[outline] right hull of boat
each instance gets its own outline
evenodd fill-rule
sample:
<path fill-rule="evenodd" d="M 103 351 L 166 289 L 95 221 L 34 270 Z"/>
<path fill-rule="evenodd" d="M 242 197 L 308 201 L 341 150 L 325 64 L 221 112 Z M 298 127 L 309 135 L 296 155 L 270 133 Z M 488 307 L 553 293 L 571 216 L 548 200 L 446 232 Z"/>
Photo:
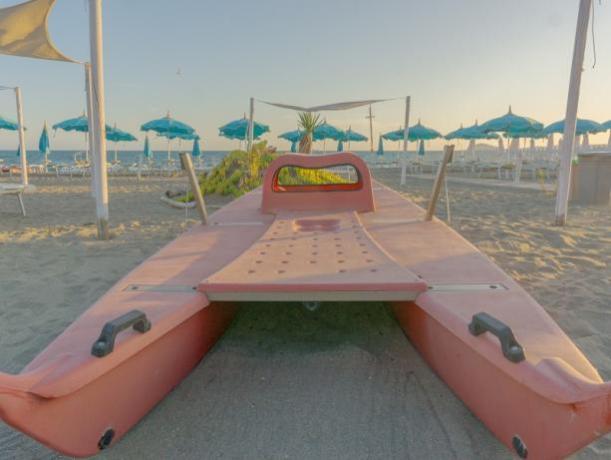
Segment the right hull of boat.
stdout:
<path fill-rule="evenodd" d="M 585 446 L 611 429 L 611 398 L 607 384 L 598 385 L 601 391 L 593 391 L 594 397 L 576 402 L 559 402 L 531 390 L 500 368 L 462 340 L 414 302 L 393 303 L 395 315 L 408 337 L 434 371 L 438 374 L 476 416 L 506 445 L 520 457 L 532 459 L 560 459 Z M 567 380 L 558 384 L 571 387 L 574 381 L 567 373 Z"/>
<path fill-rule="evenodd" d="M 45 398 L 21 391 L 4 388 L 0 391 L 0 411 L 4 421 L 54 450 L 69 456 L 82 457 L 94 455 L 117 441 L 188 375 L 221 336 L 233 318 L 237 307 L 231 304 L 219 304 L 211 303 L 124 362 L 87 385 L 72 393 L 55 398 Z"/>

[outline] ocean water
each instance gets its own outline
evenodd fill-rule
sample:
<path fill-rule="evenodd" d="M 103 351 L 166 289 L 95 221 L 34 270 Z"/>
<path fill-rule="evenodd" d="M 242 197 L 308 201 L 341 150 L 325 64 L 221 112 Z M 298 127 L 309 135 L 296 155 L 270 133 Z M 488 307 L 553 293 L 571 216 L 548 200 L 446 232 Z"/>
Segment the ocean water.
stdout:
<path fill-rule="evenodd" d="M 50 152 L 49 159 L 52 163 L 69 165 L 74 164 L 76 160 L 83 160 L 85 155 L 84 151 L 66 150 L 58 150 Z M 379 156 L 375 153 L 369 152 L 357 151 L 356 154 L 360 156 L 368 163 L 392 163 L 398 161 L 401 152 L 393 151 L 385 151 L 384 155 Z M 220 162 L 230 151 L 205 151 L 201 153 L 204 166 L 214 166 Z M 117 151 L 117 158 L 123 165 L 131 165 L 138 162 L 141 157 L 141 151 L 123 151 Z M 0 163 L 7 165 L 19 165 L 20 160 L 15 151 L 0 150 Z M 152 161 L 159 165 L 167 164 L 167 151 L 153 151 Z M 36 151 L 31 151 L 27 153 L 28 163 L 34 165 L 43 163 L 43 155 Z M 427 151 L 426 156 L 426 160 L 436 160 L 441 156 L 441 151 Z M 179 162 L 179 157 L 178 152 L 172 152 L 171 157 L 174 161 Z M 114 150 L 108 150 L 108 161 L 114 160 Z M 418 155 L 414 152 L 409 152 L 408 157 L 415 157 Z"/>

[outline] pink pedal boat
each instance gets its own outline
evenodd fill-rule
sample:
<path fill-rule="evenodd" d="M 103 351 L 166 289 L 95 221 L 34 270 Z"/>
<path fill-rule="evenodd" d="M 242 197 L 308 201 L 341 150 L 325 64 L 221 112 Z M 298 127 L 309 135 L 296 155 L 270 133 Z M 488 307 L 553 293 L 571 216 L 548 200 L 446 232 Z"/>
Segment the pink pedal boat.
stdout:
<path fill-rule="evenodd" d="M 382 301 L 391 303 L 403 330 L 432 368 L 507 447 L 521 458 L 558 459 L 570 454 L 611 430 L 611 383 L 604 383 L 595 368 L 533 298 L 483 254 L 440 220 L 424 221 L 424 210 L 385 186 L 373 182 L 364 161 L 350 153 L 321 156 L 288 155 L 277 158 L 267 170 L 263 187 L 246 195 L 211 215 L 208 224 L 193 227 L 128 274 L 62 333 L 18 375 L 0 374 L 0 416 L 6 423 L 65 455 L 89 457 L 117 442 L 135 424 L 188 375 L 228 327 L 241 301 Z M 291 185 L 281 183 L 284 168 L 320 169 L 340 166 L 352 173 L 349 180 L 321 185 Z"/>

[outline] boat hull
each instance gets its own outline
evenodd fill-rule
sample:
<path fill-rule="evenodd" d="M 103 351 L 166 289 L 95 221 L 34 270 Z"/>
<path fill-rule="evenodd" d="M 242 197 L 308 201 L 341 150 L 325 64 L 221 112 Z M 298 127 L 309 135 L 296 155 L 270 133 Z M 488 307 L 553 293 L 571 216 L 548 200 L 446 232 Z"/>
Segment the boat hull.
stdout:
<path fill-rule="evenodd" d="M 393 309 L 400 324 L 408 337 L 429 365 L 446 383 L 474 414 L 494 433 L 497 438 L 520 457 L 535 459 L 561 459 L 585 446 L 611 429 L 610 409 L 611 399 L 606 384 L 601 384 L 601 392 L 586 400 L 571 402 L 559 402 L 533 391 L 487 359 L 476 349 L 468 345 L 419 306 L 415 302 L 394 302 Z"/>
<path fill-rule="evenodd" d="M 221 336 L 233 318 L 236 308 L 233 304 L 212 304 L 205 307 L 127 360 L 75 392 L 57 398 L 46 398 L 17 390 L 0 392 L 1 415 L 5 422 L 51 448 L 63 454 L 76 457 L 85 457 L 93 455 L 115 443 L 188 375 Z"/>

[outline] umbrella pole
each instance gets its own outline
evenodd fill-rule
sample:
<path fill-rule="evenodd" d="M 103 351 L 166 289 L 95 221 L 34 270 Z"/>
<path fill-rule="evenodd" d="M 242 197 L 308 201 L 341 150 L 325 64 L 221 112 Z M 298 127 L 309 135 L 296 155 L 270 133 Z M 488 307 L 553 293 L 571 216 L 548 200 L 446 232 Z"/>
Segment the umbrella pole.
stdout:
<path fill-rule="evenodd" d="M 22 184 L 25 188 L 29 183 L 28 171 L 27 166 L 27 156 L 25 143 L 25 139 L 23 117 L 22 101 L 21 90 L 19 86 L 14 89 L 15 93 L 18 122 L 18 126 L 19 144 L 20 152 L 21 174 Z"/>
<path fill-rule="evenodd" d="M 401 164 L 401 172 L 400 185 L 405 185 L 406 181 L 407 163 L 407 154 L 409 131 L 409 123 L 410 113 L 411 97 L 407 95 L 405 102 L 405 108 L 404 129 L 403 148 L 403 152 Z"/>
<path fill-rule="evenodd" d="M 574 149 L 574 142 L 581 80 L 586 43 L 589 19 L 591 8 L 591 0 L 580 0 L 573 54 L 571 75 L 568 94 L 562 146 L 560 152 L 560 167 L 556 200 L 555 217 L 556 225 L 563 226 L 566 222 L 569 197 L 572 160 Z"/>

